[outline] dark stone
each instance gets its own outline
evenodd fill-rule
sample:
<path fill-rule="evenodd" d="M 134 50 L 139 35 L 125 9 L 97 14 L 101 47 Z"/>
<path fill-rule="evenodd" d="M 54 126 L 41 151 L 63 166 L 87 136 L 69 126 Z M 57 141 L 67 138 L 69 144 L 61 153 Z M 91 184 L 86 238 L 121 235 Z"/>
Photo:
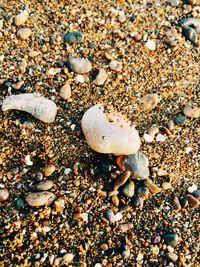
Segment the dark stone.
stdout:
<path fill-rule="evenodd" d="M 200 196 L 200 190 L 198 190 L 200 189 L 196 190 L 193 192 L 192 193 L 193 196 L 197 198 L 199 198 Z"/>
<path fill-rule="evenodd" d="M 148 188 L 144 186 L 139 187 L 137 189 L 137 193 L 139 196 L 148 195 L 150 193 Z"/>
<path fill-rule="evenodd" d="M 16 201 L 16 205 L 18 210 L 23 211 L 24 211 L 25 207 L 25 202 L 22 198 L 18 198 Z"/>
<path fill-rule="evenodd" d="M 136 208 L 137 207 L 141 206 L 143 203 L 143 201 L 141 197 L 135 196 L 131 199 L 131 202 L 132 206 Z"/>
<path fill-rule="evenodd" d="M 95 43 L 94 42 L 90 42 L 89 44 L 89 48 L 94 49 L 95 47 Z"/>
<path fill-rule="evenodd" d="M 64 37 L 64 42 L 69 43 L 80 43 L 83 39 L 83 34 L 79 31 L 74 31 L 76 32 L 71 32 L 67 33 Z"/>
<path fill-rule="evenodd" d="M 9 81 L 4 81 L 0 86 L 1 89 L 7 89 L 12 86 L 12 81 L 8 80 Z"/>
<path fill-rule="evenodd" d="M 174 233 L 167 233 L 163 235 L 163 238 L 166 244 L 171 246 L 172 247 L 176 246 L 176 245 L 178 241 L 178 235 Z"/>
<path fill-rule="evenodd" d="M 174 122 L 179 125 L 184 124 L 186 121 L 187 120 L 185 116 L 179 115 L 181 116 L 178 116 L 174 118 Z"/>
<path fill-rule="evenodd" d="M 181 197 L 179 201 L 182 208 L 184 208 L 188 206 L 188 200 L 186 198 L 182 197 Z"/>
<path fill-rule="evenodd" d="M 188 40 L 192 42 L 192 43 L 196 43 L 197 41 L 197 35 L 196 31 L 192 28 L 190 27 L 184 26 L 182 29 L 183 34 L 187 41 Z"/>

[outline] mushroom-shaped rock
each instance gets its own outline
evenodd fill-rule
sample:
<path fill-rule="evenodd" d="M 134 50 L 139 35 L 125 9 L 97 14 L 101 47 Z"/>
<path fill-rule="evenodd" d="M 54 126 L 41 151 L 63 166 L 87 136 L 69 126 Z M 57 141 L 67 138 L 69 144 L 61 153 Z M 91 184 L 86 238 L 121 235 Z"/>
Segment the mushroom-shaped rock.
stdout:
<path fill-rule="evenodd" d="M 49 123 L 53 122 L 57 113 L 57 108 L 56 104 L 52 101 L 50 100 L 33 93 L 27 93 L 29 94 L 24 94 L 8 96 L 8 97 L 4 99 L 2 106 L 2 110 L 5 111 L 12 109 L 14 109 L 24 111 L 29 113 L 36 118 L 44 122 Z"/>
<path fill-rule="evenodd" d="M 135 127 L 130 125 L 126 118 L 119 113 L 111 112 L 106 112 L 104 106 L 100 104 L 97 104 L 86 111 L 82 119 L 82 129 L 88 144 L 92 149 L 100 153 L 110 153 L 123 155 L 127 155 L 132 154 L 137 152 L 140 146 L 140 138 L 138 132 Z"/>

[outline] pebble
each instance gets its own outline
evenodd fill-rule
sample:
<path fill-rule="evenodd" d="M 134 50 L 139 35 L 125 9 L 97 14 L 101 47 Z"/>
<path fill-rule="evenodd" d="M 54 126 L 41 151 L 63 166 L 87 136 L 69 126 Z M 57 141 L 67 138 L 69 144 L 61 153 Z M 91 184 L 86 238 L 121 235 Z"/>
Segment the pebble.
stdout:
<path fill-rule="evenodd" d="M 136 35 L 135 33 L 133 37 L 135 41 L 140 41 L 142 38 L 142 34 L 136 33 Z"/>
<path fill-rule="evenodd" d="M 135 207 L 143 206 L 143 199 L 141 197 L 135 196 L 131 199 L 131 203 L 133 206 L 133 207 L 137 208 Z"/>
<path fill-rule="evenodd" d="M 196 190 L 197 190 L 197 185 L 196 184 L 192 184 L 192 186 L 188 187 L 188 192 L 191 193 Z"/>
<path fill-rule="evenodd" d="M 28 12 L 26 11 L 28 10 L 25 10 L 19 14 L 18 15 L 14 17 L 14 22 L 16 26 L 20 26 L 24 24 L 25 24 L 25 23 L 27 20 L 29 16 Z"/>
<path fill-rule="evenodd" d="M 110 64 L 109 62 L 109 67 L 113 70 L 117 71 L 121 71 L 123 66 L 122 67 L 122 63 L 116 60 L 111 60 Z"/>
<path fill-rule="evenodd" d="M 70 98 L 71 96 L 71 88 L 69 84 L 69 83 L 66 82 L 61 88 L 59 94 L 62 99 L 66 100 Z"/>
<path fill-rule="evenodd" d="M 80 83 L 84 83 L 85 81 L 85 79 L 83 75 L 78 75 L 77 74 L 76 81 Z"/>
<path fill-rule="evenodd" d="M 51 69 L 47 70 L 46 75 L 50 76 L 54 76 L 58 73 L 60 72 L 60 68 L 49 68 Z"/>
<path fill-rule="evenodd" d="M 172 203 L 175 209 L 175 210 L 179 211 L 181 209 L 181 205 L 178 198 L 176 197 L 175 196 Z"/>
<path fill-rule="evenodd" d="M 25 202 L 22 198 L 18 198 L 16 201 L 16 206 L 18 210 L 23 211 L 25 208 Z"/>
<path fill-rule="evenodd" d="M 9 191 L 6 189 L 0 189 L 0 202 L 2 202 L 6 201 L 9 197 Z"/>
<path fill-rule="evenodd" d="M 184 124 L 186 121 L 187 120 L 185 116 L 179 115 L 181 116 L 178 116 L 174 118 L 174 122 L 179 125 Z"/>
<path fill-rule="evenodd" d="M 163 238 L 166 244 L 171 246 L 172 247 L 176 246 L 176 245 L 178 242 L 178 235 L 174 233 L 167 233 L 165 234 L 164 234 Z"/>
<path fill-rule="evenodd" d="M 168 190 L 172 188 L 172 186 L 170 182 L 164 182 L 162 183 L 162 187 L 164 190 Z"/>
<path fill-rule="evenodd" d="M 118 228 L 117 228 L 120 232 L 124 233 L 122 232 L 127 232 L 127 231 L 132 229 L 133 228 L 133 224 L 131 223 L 125 223 L 123 224 L 119 224 Z"/>
<path fill-rule="evenodd" d="M 146 43 L 146 47 L 150 50 L 152 51 L 156 50 L 156 44 L 155 40 L 148 40 Z"/>
<path fill-rule="evenodd" d="M 115 221 L 115 216 L 112 210 L 110 210 L 106 212 L 106 217 L 110 223 L 114 223 Z"/>
<path fill-rule="evenodd" d="M 143 260 L 144 257 L 142 253 L 140 252 L 139 252 L 136 258 L 136 261 L 140 261 Z"/>
<path fill-rule="evenodd" d="M 70 57 L 67 62 L 67 65 L 70 71 L 73 71 L 80 74 L 88 73 L 92 68 L 92 64 L 91 63 L 88 59 L 82 58 L 76 58 Z"/>
<path fill-rule="evenodd" d="M 128 170 L 126 171 L 124 171 L 121 175 L 116 178 L 114 185 L 114 191 L 118 190 L 118 188 L 125 184 L 129 178 L 131 174 L 132 173 Z"/>
<path fill-rule="evenodd" d="M 12 88 L 16 90 L 19 90 L 22 86 L 24 83 L 24 81 L 20 81 L 14 84 L 12 84 Z"/>
<path fill-rule="evenodd" d="M 56 197 L 52 192 L 44 191 L 43 192 L 31 193 L 28 194 L 26 198 L 26 200 L 29 205 L 33 207 L 37 207 L 46 205 L 50 205 L 55 199 Z"/>
<path fill-rule="evenodd" d="M 129 181 L 123 186 L 122 191 L 122 192 L 125 196 L 130 198 L 133 197 L 133 196 L 135 192 L 135 185 L 133 181 Z"/>
<path fill-rule="evenodd" d="M 56 170 L 55 165 L 51 164 L 46 165 L 43 169 L 43 173 L 45 177 L 51 176 L 54 172 Z"/>
<path fill-rule="evenodd" d="M 148 177 L 149 175 L 149 167 L 148 169 L 149 163 L 148 158 L 141 152 L 137 152 L 133 154 L 125 157 L 123 163 L 124 169 L 126 170 L 130 170 L 132 173 L 134 177 L 134 178 L 139 179 L 144 179 Z"/>
<path fill-rule="evenodd" d="M 166 140 L 166 136 L 163 135 L 159 133 L 156 138 L 156 141 L 159 142 L 164 142 Z"/>
<path fill-rule="evenodd" d="M 145 184 L 149 190 L 152 194 L 156 194 L 162 191 L 161 190 L 150 178 L 148 178 L 145 180 Z"/>
<path fill-rule="evenodd" d="M 21 28 L 23 29 L 19 29 L 17 32 L 17 36 L 22 40 L 25 40 L 29 38 L 30 37 L 32 33 L 31 29 L 27 28 Z"/>
<path fill-rule="evenodd" d="M 73 261 L 74 257 L 74 254 L 70 253 L 68 253 L 64 255 L 62 259 L 62 264 L 66 265 L 67 264 Z"/>
<path fill-rule="evenodd" d="M 93 82 L 97 85 L 101 85 L 105 82 L 107 78 L 107 74 L 105 70 L 101 68 L 100 70 L 99 68 L 99 73 L 98 74 Z"/>
<path fill-rule="evenodd" d="M 196 198 L 200 198 L 200 190 L 199 189 L 194 191 L 193 190 L 192 195 Z"/>
<path fill-rule="evenodd" d="M 29 57 L 33 58 L 37 57 L 40 53 L 39 51 L 30 51 L 28 54 Z"/>
<path fill-rule="evenodd" d="M 64 38 L 64 42 L 69 43 L 80 43 L 82 42 L 84 38 L 83 34 L 79 31 L 73 31 L 75 32 L 70 32 L 65 35 Z"/>
<path fill-rule="evenodd" d="M 199 118 L 200 116 L 200 108 L 196 107 L 193 107 L 189 105 L 188 105 L 184 107 L 183 112 L 186 117 L 197 118 Z"/>
<path fill-rule="evenodd" d="M 171 132 L 174 128 L 174 121 L 173 120 L 169 120 L 169 121 L 167 125 L 168 128 Z"/>
<path fill-rule="evenodd" d="M 186 208 L 188 205 L 188 201 L 185 197 L 181 197 L 179 202 L 180 202 L 182 208 Z"/>
<path fill-rule="evenodd" d="M 49 190 L 53 187 L 54 183 L 52 181 L 48 180 L 44 181 L 43 181 L 38 184 L 35 186 L 34 187 L 39 191 L 45 191 Z"/>
<path fill-rule="evenodd" d="M 156 171 L 158 177 L 159 176 L 167 176 L 168 175 L 167 171 L 160 168 Z"/>
<path fill-rule="evenodd" d="M 157 94 L 148 94 L 144 95 L 141 99 L 142 104 L 143 104 L 145 108 L 145 109 L 150 110 L 154 109 L 158 103 L 159 102 L 159 98 Z"/>
<path fill-rule="evenodd" d="M 119 199 L 117 195 L 113 195 L 112 198 L 112 202 L 117 208 L 119 205 Z"/>
<path fill-rule="evenodd" d="M 173 7 L 177 7 L 180 3 L 179 0 L 171 0 L 171 4 Z"/>
<path fill-rule="evenodd" d="M 147 142 L 151 142 L 155 139 L 150 135 L 145 133 L 143 136 L 144 140 Z"/>
<path fill-rule="evenodd" d="M 199 200 L 192 195 L 191 194 L 187 194 L 186 197 L 186 198 L 188 201 L 189 205 L 191 208 L 195 208 L 198 207 L 200 202 L 199 201 Z"/>
<path fill-rule="evenodd" d="M 137 188 L 137 194 L 140 196 L 146 196 L 150 194 L 148 193 L 150 193 L 148 188 L 144 186 L 141 186 Z"/>
<path fill-rule="evenodd" d="M 177 254 L 176 254 L 172 252 L 168 253 L 167 252 L 167 257 L 171 260 L 173 261 L 171 262 L 175 262 L 179 259 L 178 258 Z"/>
<path fill-rule="evenodd" d="M 137 152 L 140 146 L 140 138 L 138 132 L 135 127 L 130 125 L 126 118 L 119 113 L 113 113 L 115 112 L 108 113 L 104 112 L 104 108 L 101 104 L 97 104 L 86 111 L 83 117 L 81 122 L 82 128 L 84 134 L 88 145 L 94 150 L 100 153 L 111 153 L 121 155 L 128 155 Z"/>
<path fill-rule="evenodd" d="M 128 259 L 130 256 L 130 250 L 128 246 L 126 245 L 125 245 L 122 252 L 122 256 L 124 259 Z"/>
<path fill-rule="evenodd" d="M 19 70 L 21 74 L 24 74 L 26 71 L 27 66 L 27 62 L 26 59 L 23 59 L 19 66 Z"/>
<path fill-rule="evenodd" d="M 185 27 L 182 27 L 182 31 L 183 35 L 186 39 L 187 40 L 191 41 L 192 43 L 196 43 L 198 38 L 197 35 L 197 31 L 196 33 L 195 29 L 192 28 L 187 26 L 183 26 Z"/>
<path fill-rule="evenodd" d="M 13 95 L 7 97 L 3 100 L 2 109 L 2 111 L 6 111 L 12 109 L 14 109 L 28 112 L 29 113 L 36 118 L 44 122 L 49 123 L 53 122 L 55 119 L 57 112 L 57 107 L 55 103 L 51 100 L 45 98 L 34 93 L 29 93 L 25 94 Z"/>

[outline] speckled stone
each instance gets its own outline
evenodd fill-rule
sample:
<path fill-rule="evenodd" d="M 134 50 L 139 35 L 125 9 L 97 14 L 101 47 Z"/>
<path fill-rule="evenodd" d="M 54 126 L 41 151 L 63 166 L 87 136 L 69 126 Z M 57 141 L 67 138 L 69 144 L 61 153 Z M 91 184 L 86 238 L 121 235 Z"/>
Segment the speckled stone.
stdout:
<path fill-rule="evenodd" d="M 49 205 L 54 201 L 56 197 L 52 192 L 44 191 L 43 192 L 31 193 L 28 194 L 26 198 L 26 200 L 29 205 L 33 207 L 38 207 L 42 206 Z"/>
<path fill-rule="evenodd" d="M 144 105 L 145 109 L 150 110 L 154 109 L 157 105 L 159 101 L 159 98 L 157 94 L 148 94 L 144 95 L 141 99 L 141 103 Z"/>

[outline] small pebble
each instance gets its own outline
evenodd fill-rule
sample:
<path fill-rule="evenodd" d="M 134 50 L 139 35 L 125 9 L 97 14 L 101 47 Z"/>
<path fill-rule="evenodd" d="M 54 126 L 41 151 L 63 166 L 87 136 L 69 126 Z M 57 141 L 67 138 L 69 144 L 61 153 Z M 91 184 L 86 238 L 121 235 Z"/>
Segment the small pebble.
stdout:
<path fill-rule="evenodd" d="M 120 224 L 117 229 L 121 232 L 124 233 L 122 232 L 127 232 L 127 231 L 132 229 L 133 228 L 133 224 L 131 223 L 123 223 L 125 224 Z"/>
<path fill-rule="evenodd" d="M 16 26 L 19 26 L 25 24 L 25 23 L 27 20 L 29 16 L 28 12 L 25 10 L 19 14 L 18 15 L 14 17 L 14 22 Z"/>
<path fill-rule="evenodd" d="M 191 193 L 196 190 L 197 190 L 197 185 L 196 184 L 192 184 L 192 186 L 188 187 L 188 192 Z"/>
<path fill-rule="evenodd" d="M 146 47 L 150 50 L 152 51 L 156 50 L 156 42 L 153 40 L 148 40 L 146 43 Z"/>
<path fill-rule="evenodd" d="M 191 27 L 187 26 L 183 26 L 182 28 L 182 32 L 184 36 L 186 39 L 187 40 L 188 40 L 193 43 L 196 43 L 198 38 L 197 37 L 197 32 Z"/>
<path fill-rule="evenodd" d="M 173 261 L 171 262 L 176 262 L 178 259 L 178 255 L 172 252 L 171 253 L 167 253 L 167 257 L 171 260 Z"/>
<path fill-rule="evenodd" d="M 172 186 L 170 182 L 164 182 L 162 183 L 162 187 L 164 190 L 168 190 L 172 188 Z"/>
<path fill-rule="evenodd" d="M 31 29 L 27 28 L 21 28 L 23 29 L 19 29 L 17 32 L 17 36 L 22 40 L 25 40 L 29 38 L 30 37 L 32 33 Z"/>
<path fill-rule="evenodd" d="M 155 135 L 159 133 L 159 128 L 155 126 L 153 127 L 152 127 L 148 130 L 148 134 L 154 139 Z"/>
<path fill-rule="evenodd" d="M 124 171 L 121 175 L 116 178 L 114 185 L 114 191 L 119 190 L 117 189 L 126 183 L 126 182 L 129 178 L 131 174 L 132 173 L 128 170 L 126 171 Z"/>
<path fill-rule="evenodd" d="M 178 198 L 176 197 L 175 196 L 172 203 L 175 209 L 175 210 L 179 211 L 181 209 L 181 205 Z"/>
<path fill-rule="evenodd" d="M 111 60 L 110 64 L 109 62 L 109 67 L 113 70 L 117 71 L 121 71 L 122 69 L 122 63 L 118 61 L 114 60 Z"/>
<path fill-rule="evenodd" d="M 19 70 L 21 74 L 24 74 L 26 72 L 27 64 L 28 66 L 26 59 L 23 59 L 19 66 Z"/>
<path fill-rule="evenodd" d="M 77 74 L 76 81 L 80 83 L 84 83 L 85 81 L 85 79 L 83 75 L 78 75 Z"/>
<path fill-rule="evenodd" d="M 33 193 L 29 193 L 26 198 L 27 203 L 31 206 L 33 207 L 37 207 L 46 205 L 50 205 L 55 199 L 56 197 L 52 192 L 44 191 L 43 192 Z"/>
<path fill-rule="evenodd" d="M 6 201 L 9 197 L 9 191 L 6 189 L 0 189 L 0 202 L 2 202 Z"/>
<path fill-rule="evenodd" d="M 167 176 L 168 175 L 167 171 L 160 168 L 156 171 L 158 177 L 159 176 Z"/>
<path fill-rule="evenodd" d="M 105 82 L 107 78 L 107 74 L 105 70 L 101 68 L 100 70 L 99 68 L 99 73 L 98 74 L 93 82 L 97 85 L 101 85 Z"/>
<path fill-rule="evenodd" d="M 174 233 L 167 233 L 163 235 L 163 238 L 166 244 L 171 246 L 172 247 L 176 246 L 176 245 L 178 241 L 178 235 Z"/>
<path fill-rule="evenodd" d="M 140 196 L 146 196 L 150 194 L 148 193 L 150 193 L 148 188 L 144 186 L 140 186 L 142 187 L 138 187 L 137 190 L 137 194 Z"/>
<path fill-rule="evenodd" d="M 56 170 L 55 165 L 51 164 L 47 165 L 43 168 L 43 173 L 45 177 L 51 176 L 55 170 L 55 168 Z"/>
<path fill-rule="evenodd" d="M 60 68 L 49 68 L 51 69 L 47 70 L 46 75 L 50 76 L 54 76 L 58 73 L 60 72 Z"/>
<path fill-rule="evenodd" d="M 143 258 L 144 257 L 142 253 L 140 252 L 137 254 L 136 261 L 141 261 Z"/>
<path fill-rule="evenodd" d="M 28 54 L 29 57 L 33 58 L 37 57 L 40 53 L 39 51 L 30 51 Z"/>
<path fill-rule="evenodd" d="M 133 197 L 133 196 L 135 192 L 135 185 L 133 181 L 129 181 L 123 186 L 122 191 L 122 192 L 125 196 L 130 198 Z"/>
<path fill-rule="evenodd" d="M 197 118 L 199 118 L 200 116 L 200 108 L 196 107 L 193 107 L 189 105 L 188 105 L 184 107 L 183 112 L 186 117 Z"/>
<path fill-rule="evenodd" d="M 117 208 L 119 205 L 119 199 L 117 195 L 113 195 L 112 198 L 112 202 Z"/>
<path fill-rule="evenodd" d="M 106 212 L 106 217 L 110 223 L 114 223 L 115 221 L 115 216 L 112 210 L 110 210 Z"/>
<path fill-rule="evenodd" d="M 137 152 L 133 154 L 125 157 L 123 163 L 124 169 L 126 170 L 130 170 L 132 173 L 135 179 L 144 179 L 148 177 L 149 175 L 149 167 L 148 169 L 149 162 L 147 157 L 141 152 Z"/>
<path fill-rule="evenodd" d="M 187 120 L 185 116 L 179 115 L 181 116 L 178 116 L 174 118 L 174 122 L 179 125 L 184 124 L 186 121 Z"/>
<path fill-rule="evenodd" d="M 159 142 L 164 142 L 166 139 L 167 138 L 163 135 L 159 133 L 156 138 L 156 141 Z"/>
<path fill-rule="evenodd" d="M 143 206 L 143 199 L 141 197 L 135 196 L 131 199 L 131 203 L 133 206 L 133 207 L 137 208 L 135 207 Z"/>
<path fill-rule="evenodd" d="M 141 103 L 144 105 L 145 109 L 150 110 L 154 109 L 158 103 L 159 102 L 159 98 L 157 94 L 148 94 L 144 95 L 141 99 Z"/>
<path fill-rule="evenodd" d="M 46 191 L 52 188 L 54 184 L 52 181 L 48 180 L 44 181 L 43 181 L 36 185 L 35 188 L 39 191 Z"/>
<path fill-rule="evenodd" d="M 188 205 L 188 201 L 185 197 L 181 197 L 179 202 L 180 202 L 182 208 L 186 208 Z"/>
<path fill-rule="evenodd" d="M 193 190 L 192 195 L 196 198 L 200 198 L 200 190 L 199 189 L 194 191 Z"/>
<path fill-rule="evenodd" d="M 151 142 L 155 139 L 150 135 L 145 133 L 143 136 L 144 140 L 147 142 Z"/>
<path fill-rule="evenodd" d="M 180 3 L 179 0 L 171 0 L 171 4 L 173 7 L 177 7 Z"/>
<path fill-rule="evenodd" d="M 172 131 L 174 128 L 174 121 L 173 120 L 169 120 L 169 121 L 167 125 L 169 130 Z"/>
<path fill-rule="evenodd" d="M 91 63 L 88 59 L 82 58 L 76 58 L 70 57 L 67 62 L 67 65 L 70 71 L 73 71 L 80 74 L 88 73 L 92 68 L 92 64 Z"/>
<path fill-rule="evenodd" d="M 20 81 L 14 84 L 12 84 L 12 88 L 16 90 L 19 90 L 22 86 L 24 83 L 24 81 Z"/>
<path fill-rule="evenodd" d="M 189 205 L 191 208 L 195 208 L 198 207 L 200 202 L 199 201 L 199 200 L 192 195 L 191 194 L 187 194 L 186 197 L 186 198 L 188 201 Z"/>
<path fill-rule="evenodd" d="M 84 38 L 83 34 L 79 31 L 73 31 L 75 32 L 70 32 L 65 35 L 64 38 L 64 42 L 69 43 L 80 43 L 82 42 Z"/>
<path fill-rule="evenodd" d="M 66 265 L 67 264 L 73 261 L 74 257 L 74 254 L 70 253 L 68 253 L 64 255 L 62 259 L 62 264 Z"/>
<path fill-rule="evenodd" d="M 126 244 L 123 249 L 122 254 L 123 259 L 128 259 L 130 256 L 130 250 L 128 246 Z"/>
<path fill-rule="evenodd" d="M 142 38 L 142 34 L 136 33 L 133 37 L 135 41 L 140 41 Z"/>
<path fill-rule="evenodd" d="M 62 99 L 66 100 L 70 98 L 71 96 L 71 88 L 69 84 L 69 83 L 66 82 L 61 88 L 59 94 Z"/>
<path fill-rule="evenodd" d="M 162 191 L 161 190 L 150 178 L 148 178 L 145 180 L 145 184 L 149 190 L 152 194 L 156 194 Z"/>

